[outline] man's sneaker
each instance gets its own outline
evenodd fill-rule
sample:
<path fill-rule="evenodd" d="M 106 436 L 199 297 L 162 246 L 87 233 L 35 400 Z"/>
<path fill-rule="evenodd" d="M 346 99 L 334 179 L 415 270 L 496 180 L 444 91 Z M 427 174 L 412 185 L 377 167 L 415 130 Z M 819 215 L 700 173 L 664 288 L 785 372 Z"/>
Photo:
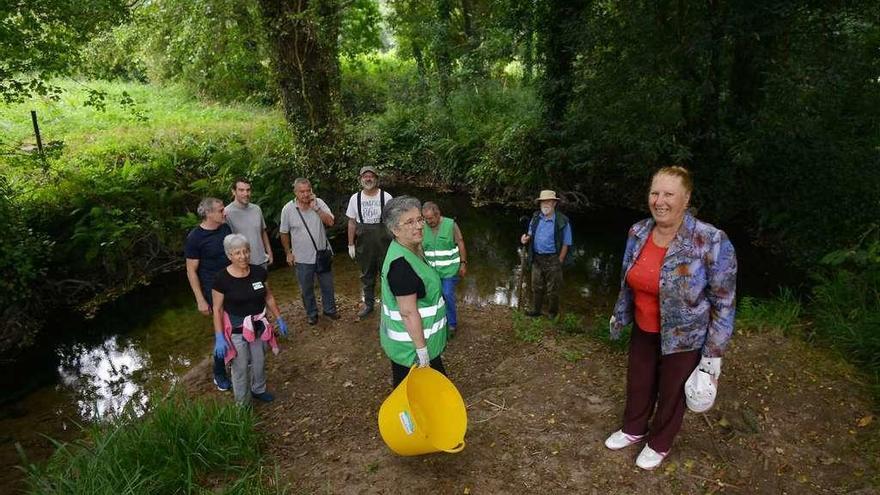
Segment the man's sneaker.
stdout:
<path fill-rule="evenodd" d="M 219 391 L 227 391 L 231 389 L 231 384 L 228 378 L 224 376 L 215 375 L 213 381 L 213 382 Z"/>
<path fill-rule="evenodd" d="M 646 444 L 636 459 L 636 465 L 645 470 L 651 470 L 659 466 L 668 453 L 668 452 L 659 453 L 655 451 Z"/>
<path fill-rule="evenodd" d="M 362 320 L 366 318 L 373 310 L 374 309 L 372 305 L 368 305 L 370 306 L 365 306 L 361 308 L 357 314 L 357 316 L 358 320 Z"/>
<path fill-rule="evenodd" d="M 448 326 L 448 336 L 450 340 L 454 338 L 456 335 L 456 328 L 457 327 L 449 325 L 451 326 Z"/>
<path fill-rule="evenodd" d="M 339 312 L 327 313 L 326 312 L 322 314 L 327 318 L 331 320 L 338 320 L 340 317 L 338 313 Z"/>
<path fill-rule="evenodd" d="M 618 430 L 610 435 L 605 441 L 605 446 L 612 450 L 619 450 L 639 442 L 644 439 L 645 435 L 630 435 Z"/>
<path fill-rule="evenodd" d="M 530 311 L 525 312 L 525 315 L 529 317 L 538 317 L 542 316 L 542 313 L 539 311 L 530 310 Z"/>
<path fill-rule="evenodd" d="M 251 394 L 253 398 L 263 402 L 271 402 L 274 400 L 274 396 L 270 393 L 266 391 L 265 391 L 261 393 L 254 393 L 252 392 Z"/>
<path fill-rule="evenodd" d="M 308 316 L 307 319 L 307 321 L 309 325 L 313 325 L 317 324 L 318 320 L 318 317 L 316 316 Z"/>

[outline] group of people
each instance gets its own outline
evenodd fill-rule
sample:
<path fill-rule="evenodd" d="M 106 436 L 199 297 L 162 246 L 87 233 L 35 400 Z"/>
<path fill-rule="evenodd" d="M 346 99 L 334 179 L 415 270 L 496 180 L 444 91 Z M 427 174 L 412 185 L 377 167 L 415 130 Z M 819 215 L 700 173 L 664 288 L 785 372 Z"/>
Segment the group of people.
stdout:
<path fill-rule="evenodd" d="M 202 222 L 187 235 L 184 251 L 187 275 L 199 311 L 213 318 L 215 337 L 213 380 L 219 391 L 233 390 L 237 403 L 248 404 L 252 398 L 268 402 L 275 398 L 267 391 L 264 369 L 264 351 L 267 345 L 277 351 L 275 328 L 283 335 L 287 335 L 287 324 L 279 312 L 267 280 L 268 267 L 273 263 L 273 255 L 262 209 L 251 201 L 251 183 L 246 179 L 236 179 L 230 188 L 233 201 L 226 205 L 218 198 L 204 198 L 196 210 Z M 307 324 L 317 325 L 319 314 L 314 285 L 319 285 L 323 317 L 338 320 L 332 268 L 333 251 L 326 230 L 336 222 L 329 205 L 315 195 L 309 179 L 297 178 L 293 184 L 294 199 L 285 204 L 281 211 L 279 232 L 287 264 L 292 267 L 299 285 Z M 364 166 L 359 173 L 360 190 L 352 195 L 346 211 L 349 255 L 360 267 L 363 302 L 356 315 L 359 320 L 368 319 L 376 304 L 376 279 L 381 273 L 383 300 L 381 320 L 408 314 L 409 305 L 404 301 L 402 310 L 384 296 L 387 288 L 386 252 L 401 245 L 396 243 L 398 228 L 386 220 L 396 218 L 401 204 L 409 204 L 412 198 L 395 198 L 378 187 L 378 173 L 374 167 Z M 419 245 L 418 257 L 439 277 L 439 293 L 443 299 L 443 336 L 455 331 L 457 324 L 455 288 L 460 276 L 466 273 L 466 249 L 461 231 L 452 219 L 443 217 L 438 206 L 431 202 L 419 207 L 419 242 L 424 231 L 425 246 Z M 420 294 L 423 289 L 413 268 L 398 261 L 390 274 L 395 293 L 402 297 Z M 267 312 L 276 320 L 273 326 L 266 317 Z M 232 380 L 227 373 L 227 365 L 232 369 Z"/>
<path fill-rule="evenodd" d="M 654 469 L 665 459 L 682 424 L 687 402 L 685 384 L 691 375 L 705 372 L 716 384 L 721 372 L 721 357 L 733 332 L 737 267 L 734 248 L 723 231 L 694 217 L 689 208 L 693 183 L 689 172 L 681 166 L 663 167 L 653 175 L 646 202 L 651 216 L 630 227 L 623 257 L 619 295 L 608 325 L 612 339 L 619 338 L 625 326 L 631 325 L 623 425 L 604 441 L 611 451 L 645 443 L 635 462 L 642 469 Z M 381 308 L 379 323 L 380 344 L 391 362 L 394 387 L 405 378 L 412 366 L 431 367 L 445 374 L 442 355 L 458 324 L 454 287 L 467 272 L 467 253 L 461 231 L 452 219 L 443 217 L 437 204 L 407 196 L 395 197 L 378 188 L 377 170 L 365 166 L 359 173 L 362 190 L 352 195 L 347 208 L 349 255 L 359 264 L 364 299 L 356 317 L 364 319 L 375 309 L 375 276 L 380 278 Z M 267 307 L 283 335 L 288 331 L 267 284 L 265 267 L 272 259 L 262 215 L 257 205 L 249 204 L 250 186 L 245 180 L 233 185 L 234 202 L 223 209 L 220 200 L 208 198 L 198 206 L 202 223 L 189 234 L 186 251 L 188 276 L 200 311 L 208 315 L 213 307 L 216 342 L 215 381 L 219 388 L 228 387 L 223 360 L 232 361 L 235 400 L 271 400 L 261 368 L 265 346 L 275 346 L 273 328 L 266 318 Z M 295 266 L 309 323 L 314 324 L 318 318 L 313 289 L 315 276 L 321 288 L 324 316 L 337 318 L 329 260 L 333 258 L 325 228 L 335 221 L 326 203 L 315 197 L 307 180 L 298 178 L 294 185 L 296 198 L 283 208 L 280 229 L 288 263 Z M 532 275 L 532 304 L 525 314 L 541 318 L 545 301 L 550 318 L 558 316 L 563 267 L 571 253 L 572 227 L 569 218 L 557 209 L 560 199 L 554 191 L 543 190 L 535 201 L 540 205 L 519 241 L 527 247 Z M 236 364 L 237 355 L 246 357 L 251 366 Z M 248 287 L 251 304 L 244 300 Z M 222 253 L 232 264 L 219 259 Z"/>

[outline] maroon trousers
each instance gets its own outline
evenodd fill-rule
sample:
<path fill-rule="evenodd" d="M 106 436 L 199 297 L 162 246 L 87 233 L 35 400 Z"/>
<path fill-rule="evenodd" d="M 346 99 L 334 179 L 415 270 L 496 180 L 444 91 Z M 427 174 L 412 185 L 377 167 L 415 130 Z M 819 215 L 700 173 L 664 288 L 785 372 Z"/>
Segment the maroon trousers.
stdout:
<path fill-rule="evenodd" d="M 697 350 L 666 355 L 661 355 L 661 338 L 659 333 L 648 333 L 633 325 L 633 332 L 630 343 L 626 389 L 627 395 L 622 432 L 632 435 L 642 435 L 648 433 L 647 442 L 652 449 L 660 453 L 668 452 L 676 435 L 681 427 L 686 406 L 683 387 L 685 382 L 699 362 L 701 351 Z"/>

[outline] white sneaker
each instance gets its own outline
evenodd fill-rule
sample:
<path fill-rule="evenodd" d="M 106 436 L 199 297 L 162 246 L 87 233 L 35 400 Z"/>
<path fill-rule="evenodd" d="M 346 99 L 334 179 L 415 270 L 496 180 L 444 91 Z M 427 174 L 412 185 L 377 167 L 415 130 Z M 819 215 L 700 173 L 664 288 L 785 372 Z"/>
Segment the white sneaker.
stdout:
<path fill-rule="evenodd" d="M 605 441 L 605 445 L 608 449 L 615 450 L 619 450 L 639 442 L 646 436 L 644 435 L 640 435 L 636 436 L 627 434 L 619 430 L 610 435 Z"/>
<path fill-rule="evenodd" d="M 636 465 L 645 470 L 651 470 L 659 466 L 668 453 L 669 452 L 659 453 L 651 448 L 646 444 L 636 459 Z"/>

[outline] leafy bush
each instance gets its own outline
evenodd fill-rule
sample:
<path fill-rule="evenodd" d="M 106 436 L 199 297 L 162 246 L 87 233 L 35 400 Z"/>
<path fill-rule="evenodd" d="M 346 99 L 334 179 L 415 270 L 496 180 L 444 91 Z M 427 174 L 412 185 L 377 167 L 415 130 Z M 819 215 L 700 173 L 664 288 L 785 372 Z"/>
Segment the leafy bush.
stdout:
<path fill-rule="evenodd" d="M 432 180 L 452 185 L 469 186 L 476 191 L 493 192 L 520 186 L 533 186 L 533 180 L 542 172 L 532 158 L 526 160 L 522 148 L 517 145 L 533 132 L 538 124 L 538 105 L 533 92 L 527 89 L 504 87 L 499 83 L 490 81 L 477 85 L 463 87 L 451 93 L 445 103 L 425 100 L 403 101 L 391 99 L 384 113 L 367 118 L 354 129 L 355 138 L 364 143 L 363 147 L 370 150 L 371 158 L 376 164 L 395 170 L 407 177 L 418 176 L 424 183 Z"/>
<path fill-rule="evenodd" d="M 0 318 L 5 322 L 0 333 L 0 351 L 30 345 L 42 322 L 41 317 L 46 314 L 42 306 L 43 301 L 50 300 L 46 286 L 47 259 L 51 256 L 54 245 L 47 236 L 31 228 L 26 222 L 18 207 L 11 188 L 6 177 L 0 175 L 0 230 L 3 234 L 0 238 L 0 271 L 3 275 L 0 279 Z"/>
<path fill-rule="evenodd" d="M 829 343 L 872 374 L 876 383 L 880 384 L 880 301 L 880 228 L 875 224 L 869 228 L 855 247 L 830 253 L 821 261 L 825 266 L 824 272 L 817 275 L 819 283 L 814 287 L 811 312 L 815 320 L 814 333 L 816 337 Z"/>
<path fill-rule="evenodd" d="M 190 493 L 210 490 L 227 478 L 231 480 L 224 493 L 268 493 L 264 474 L 261 470 L 261 439 L 255 428 L 257 422 L 252 410 L 229 403 L 222 404 L 190 401 L 176 397 L 158 404 L 142 418 L 127 414 L 105 425 L 92 426 L 85 439 L 65 444 L 56 444 L 57 450 L 44 466 L 25 463 L 30 494 L 105 494 L 136 493 L 147 494 Z"/>
<path fill-rule="evenodd" d="M 16 153 L 0 157 L 0 170 L 8 185 L 4 187 L 1 209 L 10 211 L 0 219 L 11 233 L 2 242 L 4 277 L 0 290 L 7 311 L 33 304 L 46 306 L 34 314 L 45 314 L 50 304 L 83 305 L 86 312 L 162 272 L 180 268 L 182 247 L 186 231 L 197 223 L 194 210 L 201 197 L 209 195 L 227 199 L 230 181 L 237 176 L 253 176 L 256 203 L 262 203 L 266 217 L 273 224 L 290 195 L 290 180 L 305 172 L 286 126 L 278 113 L 247 106 L 223 107 L 199 105 L 186 92 L 174 87 L 160 88 L 134 84 L 92 84 L 94 88 L 112 96 L 124 90 L 150 109 L 148 121 L 132 125 L 132 117 L 126 110 L 108 106 L 104 113 L 80 104 L 86 96 L 69 88 L 61 102 L 43 101 L 37 108 L 46 135 L 64 143 L 43 161 Z M 0 118 L 11 123 L 6 136 L 17 147 L 28 139 L 29 116 L 24 105 L 0 108 Z M 11 342 L 27 341 L 31 334 L 12 324 L 0 328 L 0 353 Z M 53 297 L 39 297 L 44 292 Z"/>

